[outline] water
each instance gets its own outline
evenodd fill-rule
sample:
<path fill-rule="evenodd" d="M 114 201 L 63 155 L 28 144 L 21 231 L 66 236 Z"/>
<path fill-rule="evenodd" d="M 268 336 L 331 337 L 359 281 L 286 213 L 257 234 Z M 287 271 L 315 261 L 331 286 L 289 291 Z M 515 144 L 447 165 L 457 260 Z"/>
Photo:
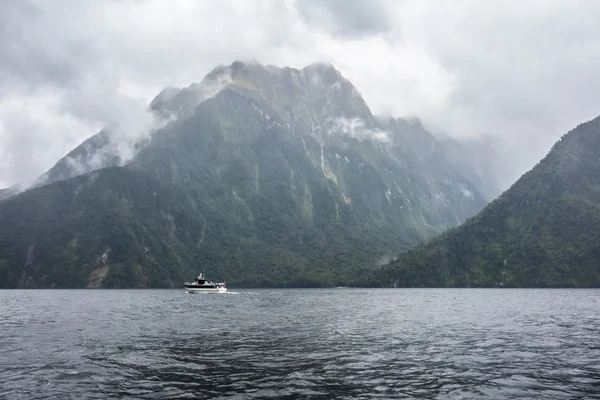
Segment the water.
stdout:
<path fill-rule="evenodd" d="M 381 290 L 329 289 L 325 290 L 239 290 L 237 294 L 189 295 L 180 290 L 88 290 L 0 291 L 0 398 L 19 399 L 118 398 L 422 398 L 433 399 L 600 398 L 600 290 Z"/>

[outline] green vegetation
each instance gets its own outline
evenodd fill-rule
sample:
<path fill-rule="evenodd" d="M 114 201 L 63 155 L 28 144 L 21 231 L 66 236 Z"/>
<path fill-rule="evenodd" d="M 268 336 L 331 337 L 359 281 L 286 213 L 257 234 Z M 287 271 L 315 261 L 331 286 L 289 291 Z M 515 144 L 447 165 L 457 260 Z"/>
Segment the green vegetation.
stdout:
<path fill-rule="evenodd" d="M 414 286 L 437 287 L 600 287 L 600 156 L 600 117 L 578 127 L 561 138 L 546 157 L 507 191 L 475 217 L 425 244 L 403 254 L 395 261 L 378 272 L 369 282 L 375 285 L 398 287 Z"/>
<path fill-rule="evenodd" d="M 352 85 L 330 66 L 312 67 L 303 72 L 234 63 L 231 67 L 234 82 L 215 96 L 196 104 L 199 88 L 169 89 L 169 95 L 152 103 L 165 115 L 181 113 L 140 146 L 136 156 L 126 167 L 109 167 L 77 176 L 69 169 L 74 159 L 85 167 L 87 159 L 112 140 L 102 133 L 71 153 L 44 176 L 54 182 L 0 202 L 0 287 L 178 287 L 204 269 L 212 279 L 223 279 L 233 286 L 270 286 L 283 287 L 344 285 L 368 275 L 382 257 L 399 253 L 459 222 L 482 208 L 484 199 L 434 151 L 435 138 L 423 130 L 422 155 L 404 140 L 411 128 L 399 120 L 388 126 L 375 119 Z M 353 136 L 362 132 L 330 132 L 332 118 L 362 118 L 366 130 L 390 129 L 387 141 L 375 141 Z M 463 194 L 465 187 L 474 195 L 468 197 Z"/>

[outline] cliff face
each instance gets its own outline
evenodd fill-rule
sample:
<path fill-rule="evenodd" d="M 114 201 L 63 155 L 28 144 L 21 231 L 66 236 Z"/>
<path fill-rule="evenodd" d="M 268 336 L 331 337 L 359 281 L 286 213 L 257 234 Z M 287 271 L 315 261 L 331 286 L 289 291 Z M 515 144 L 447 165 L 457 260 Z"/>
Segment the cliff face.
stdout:
<path fill-rule="evenodd" d="M 379 259 L 404 250 L 465 220 L 483 207 L 485 202 L 477 187 L 451 163 L 444 147 L 421 126 L 408 120 L 375 118 L 354 86 L 330 65 L 317 64 L 298 70 L 237 62 L 215 69 L 200 82 L 183 89 L 166 88 L 149 105 L 162 122 L 161 128 L 133 144 L 136 155 L 125 161 L 113 152 L 120 139 L 106 130 L 89 139 L 63 159 L 39 180 L 39 187 L 0 202 L 0 276 L 0 287 L 176 287 L 205 267 L 210 275 L 234 284 L 252 286 L 315 286 L 341 284 L 375 267 Z"/>
<path fill-rule="evenodd" d="M 429 243 L 400 256 L 397 260 L 380 271 L 377 279 L 382 286 L 446 286 L 450 287 L 479 286 L 540 287 L 600 287 L 600 157 L 600 117 L 579 126 L 562 137 L 544 159 L 530 171 L 525 174 L 507 191 L 460 227 L 452 229 Z"/>

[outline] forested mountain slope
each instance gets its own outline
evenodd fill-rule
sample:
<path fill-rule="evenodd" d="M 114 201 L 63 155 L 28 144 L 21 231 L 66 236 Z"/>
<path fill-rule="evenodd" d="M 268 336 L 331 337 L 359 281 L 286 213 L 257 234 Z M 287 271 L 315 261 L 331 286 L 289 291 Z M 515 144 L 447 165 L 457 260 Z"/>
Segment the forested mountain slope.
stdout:
<path fill-rule="evenodd" d="M 380 259 L 407 249 L 467 219 L 486 204 L 477 187 L 447 161 L 442 145 L 421 126 L 406 120 L 374 117 L 355 87 L 330 65 L 314 64 L 300 70 L 237 62 L 214 69 L 203 81 L 183 89 L 167 88 L 151 102 L 151 110 L 163 121 L 158 129 L 134 143 L 136 155 L 128 161 L 112 155 L 120 139 L 109 131 L 100 132 L 67 155 L 38 181 L 40 186 L 0 202 L 0 287 L 176 287 L 205 268 L 211 277 L 246 286 L 318 286 L 340 284 L 366 274 Z"/>
<path fill-rule="evenodd" d="M 497 286 L 520 287 L 600 287 L 600 117 L 579 126 L 562 137 L 543 160 L 476 216 L 460 226 L 401 256 L 395 261 L 381 270 L 376 280 L 382 286 L 486 287 Z"/>

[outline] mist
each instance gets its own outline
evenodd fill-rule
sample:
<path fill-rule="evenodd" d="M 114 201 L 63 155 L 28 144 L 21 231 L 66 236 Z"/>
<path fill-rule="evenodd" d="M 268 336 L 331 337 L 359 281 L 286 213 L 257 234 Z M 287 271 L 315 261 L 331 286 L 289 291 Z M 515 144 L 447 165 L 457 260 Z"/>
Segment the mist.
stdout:
<path fill-rule="evenodd" d="M 111 134 L 119 157 L 125 161 L 132 156 L 132 144 L 150 133 L 156 121 L 146 111 L 151 100 L 167 86 L 184 87 L 199 81 L 217 65 L 228 65 L 236 59 L 257 59 L 260 63 L 301 68 L 314 62 L 329 62 L 357 87 L 374 114 L 389 114 L 397 117 L 417 116 L 428 130 L 439 136 L 447 135 L 462 142 L 490 137 L 503 162 L 496 168 L 504 174 L 505 187 L 540 160 L 560 136 L 582 122 L 600 114 L 600 74 L 600 28 L 595 17 L 600 14 L 600 3 L 592 1 L 525 2 L 513 0 L 481 2 L 469 0 L 433 4 L 414 1 L 331 1 L 183 2 L 154 1 L 85 3 L 72 0 L 47 2 L 8 0 L 0 5 L 0 187 L 31 182 L 83 141 L 106 127 L 114 127 Z M 373 136 L 385 140 L 377 131 Z"/>
<path fill-rule="evenodd" d="M 382 143 L 391 143 L 390 132 L 375 128 L 374 129 L 366 128 L 364 120 L 357 118 L 346 118 L 340 117 L 331 121 L 330 120 L 331 126 L 327 133 L 330 135 L 336 135 L 336 134 L 350 137 L 360 141 L 369 140 Z"/>

